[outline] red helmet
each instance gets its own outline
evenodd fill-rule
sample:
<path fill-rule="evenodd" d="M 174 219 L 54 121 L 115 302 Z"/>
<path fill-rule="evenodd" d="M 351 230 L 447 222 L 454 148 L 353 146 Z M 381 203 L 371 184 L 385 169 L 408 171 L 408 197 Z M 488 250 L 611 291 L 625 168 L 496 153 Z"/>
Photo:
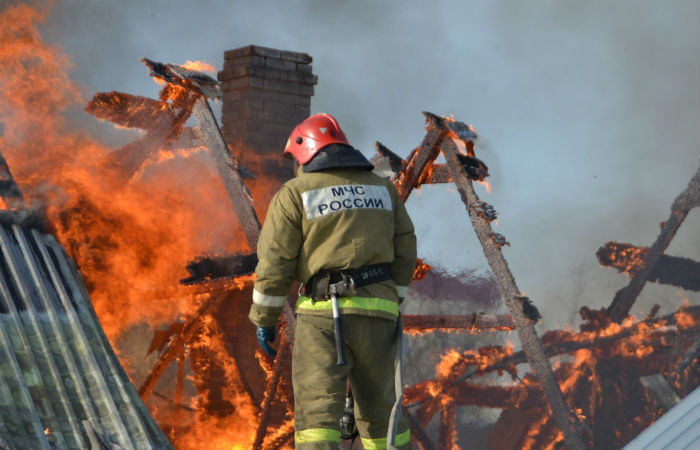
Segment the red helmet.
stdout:
<path fill-rule="evenodd" d="M 309 117 L 294 128 L 286 144 L 284 151 L 284 156 L 291 155 L 302 165 L 307 163 L 324 147 L 330 144 L 338 143 L 339 144 L 350 145 L 346 137 L 335 118 L 328 114 L 316 114 Z"/>

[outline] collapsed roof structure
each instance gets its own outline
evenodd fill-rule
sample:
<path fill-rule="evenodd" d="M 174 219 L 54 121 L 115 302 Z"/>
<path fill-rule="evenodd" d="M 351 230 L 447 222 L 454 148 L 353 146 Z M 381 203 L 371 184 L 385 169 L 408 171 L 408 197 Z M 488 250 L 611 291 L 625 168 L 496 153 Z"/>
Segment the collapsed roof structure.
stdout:
<path fill-rule="evenodd" d="M 82 416 L 68 412 L 56 427 L 44 422 L 51 413 L 33 414 L 23 426 L 46 448 L 51 440 L 60 448 L 102 445 L 108 448 L 171 448 L 142 405 L 149 400 L 159 382 L 175 385 L 173 398 L 165 398 L 178 413 L 197 412 L 183 401 L 189 356 L 206 414 L 222 416 L 243 415 L 255 422 L 251 448 L 289 448 L 293 443 L 293 403 L 289 370 L 294 337 L 293 295 L 284 308 L 284 326 L 276 360 L 257 353 L 242 321 L 235 324 L 225 360 L 203 349 L 199 342 L 231 323 L 219 318 L 224 304 L 234 303 L 239 316 L 249 302 L 261 205 L 252 203 L 259 191 L 246 186 L 268 183 L 264 198 L 279 180 L 264 177 L 265 158 L 244 160 L 230 141 L 242 135 L 225 130 L 233 122 L 225 119 L 221 130 L 207 100 L 219 98 L 224 84 L 242 89 L 235 96 L 255 106 L 244 113 L 268 118 L 267 104 L 277 104 L 286 120 L 302 113 L 306 103 L 302 95 L 317 82 L 310 72 L 309 55 L 253 46 L 227 52 L 227 67 L 219 75 L 220 83 L 200 72 L 144 59 L 153 76 L 165 83 L 159 101 L 117 92 L 97 94 L 85 110 L 119 125 L 147 130 L 144 137 L 110 154 L 104 163 L 128 180 L 159 147 L 205 147 L 212 156 L 246 243 L 240 253 L 192 255 L 188 278 L 182 280 L 193 300 L 193 312 L 153 334 L 148 351 L 159 355 L 135 394 L 98 324 L 80 277 L 54 239 L 17 222 L 21 209 L 10 213 L 2 231 L 4 279 L 12 281 L 13 270 L 25 273 L 36 287 L 17 287 L 14 294 L 10 282 L 0 283 L 10 317 L 16 317 L 3 330 L 16 329 L 20 308 L 15 298 L 23 299 L 22 289 L 39 293 L 34 308 L 49 322 L 31 321 L 28 342 L 44 328 L 61 331 L 56 318 L 74 300 L 73 323 L 85 316 L 93 320 L 84 335 L 103 357 L 97 364 L 83 366 L 79 347 L 71 348 L 71 338 L 57 333 L 55 344 L 66 352 L 64 365 L 75 375 L 108 369 L 98 392 L 121 396 L 121 402 L 96 396 L 94 410 L 124 403 L 134 411 L 119 423 L 79 423 Z M 623 444 L 659 415 L 667 395 L 651 396 L 670 386 L 682 396 L 700 383 L 699 345 L 700 309 L 682 306 L 676 313 L 659 318 L 653 310 L 645 320 L 627 320 L 629 309 L 646 281 L 668 282 L 691 289 L 700 284 L 692 274 L 694 261 L 682 261 L 684 277 L 663 268 L 679 260 L 662 254 L 690 209 L 700 204 L 700 174 L 677 199 L 657 241 L 650 249 L 629 246 L 638 257 L 626 272 L 632 275 L 630 286 L 606 310 L 581 309 L 585 321 L 580 332 L 554 330 L 539 336 L 534 327 L 540 314 L 529 299 L 522 295 L 500 249 L 510 245 L 505 237 L 493 231 L 490 224 L 497 216 L 495 208 L 479 199 L 472 185 L 488 177 L 488 168 L 475 154 L 478 137 L 470 125 L 424 112 L 427 126 L 424 141 L 404 160 L 378 142 L 374 165 L 387 170 L 405 202 L 413 190 L 427 183 L 455 183 L 488 262 L 501 297 L 511 314 L 473 314 L 458 316 L 405 315 L 406 333 L 518 331 L 523 351 L 516 352 L 507 345 L 490 345 L 462 352 L 445 349 L 435 377 L 406 388 L 404 404 L 416 446 L 425 449 L 459 448 L 462 439 L 457 420 L 461 406 L 470 405 L 504 410 L 491 435 L 491 448 L 562 448 L 579 449 Z M 3 367 L 8 393 L 23 392 L 19 385 L 34 386 L 32 371 L 20 374 L 24 360 L 17 356 L 14 366 Z M 506 372 L 514 382 L 491 385 L 479 378 L 485 374 Z M 8 205 L 17 199 L 19 190 L 9 182 L 3 196 Z M 39 400 L 48 394 L 41 377 L 35 390 L 24 389 Z M 50 354 L 53 341 L 38 340 L 38 354 Z M 64 283 L 52 287 L 32 275 L 43 270 L 52 281 Z M 177 421 L 170 416 L 159 423 L 177 433 Z M 23 345 L 4 346 L 6 354 L 22 354 Z M 18 263 L 17 255 L 42 258 L 42 262 Z M 419 280 L 430 267 L 421 262 L 414 276 Z M 609 250 L 607 258 L 621 264 L 617 251 Z M 190 115 L 196 119 L 197 127 L 185 126 Z M 428 432 L 437 415 L 439 424 L 436 432 Z M 222 381 L 218 373 L 223 365 L 229 373 Z M 121 376 L 115 386 L 108 385 L 115 373 Z M 177 362 L 175 377 L 165 374 Z M 435 162 L 441 153 L 447 163 Z M 259 139 L 250 132 L 245 139 Z"/>

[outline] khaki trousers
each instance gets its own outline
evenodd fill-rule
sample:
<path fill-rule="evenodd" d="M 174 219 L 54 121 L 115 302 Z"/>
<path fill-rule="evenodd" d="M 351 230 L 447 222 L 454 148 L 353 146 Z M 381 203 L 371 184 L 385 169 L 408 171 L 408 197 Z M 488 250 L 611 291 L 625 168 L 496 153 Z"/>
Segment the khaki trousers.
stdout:
<path fill-rule="evenodd" d="M 395 400 L 394 373 L 396 322 L 382 318 L 348 314 L 342 315 L 342 323 L 347 365 L 338 367 L 332 317 L 299 313 L 297 320 L 292 370 L 295 402 L 295 449 L 300 450 L 335 450 L 339 448 L 339 421 L 343 414 L 346 390 L 346 380 L 349 379 L 355 402 L 355 416 L 358 429 L 365 449 L 387 449 L 386 437 L 390 413 Z M 396 442 L 399 450 L 410 450 L 410 437 L 406 420 L 402 414 L 399 424 Z"/>

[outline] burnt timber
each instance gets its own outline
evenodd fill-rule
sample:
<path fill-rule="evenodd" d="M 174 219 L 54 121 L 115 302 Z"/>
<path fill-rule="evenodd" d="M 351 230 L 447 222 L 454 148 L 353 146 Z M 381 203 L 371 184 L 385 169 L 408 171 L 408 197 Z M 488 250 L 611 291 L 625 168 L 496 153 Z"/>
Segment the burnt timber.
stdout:
<path fill-rule="evenodd" d="M 426 111 L 427 133 L 420 146 L 412 152 L 406 160 L 402 162 L 402 170 L 395 173 L 393 179 L 398 188 L 401 199 L 405 202 L 412 190 L 417 187 L 428 178 L 423 172 L 429 169 L 441 151 L 446 159 L 450 174 L 461 196 L 492 271 L 496 279 L 499 290 L 509 310 L 531 367 L 541 384 L 542 388 L 552 410 L 552 416 L 563 434 L 566 445 L 570 450 L 582 450 L 586 448 L 575 427 L 577 423 L 561 392 L 532 321 L 525 316 L 520 300 L 522 296 L 501 252 L 501 247 L 493 237 L 503 237 L 494 233 L 488 220 L 479 214 L 477 205 L 482 205 L 472 186 L 472 181 L 461 161 L 460 154 L 464 157 L 474 157 L 474 146 L 477 136 L 470 127 L 463 123 L 441 118 Z M 454 407 L 451 414 L 449 408 L 442 411 L 442 416 L 439 442 L 441 447 L 456 445 L 454 429 Z M 378 159 L 389 159 L 389 166 L 398 167 L 397 158 L 382 145 L 377 144 Z M 457 140 L 465 147 L 468 155 L 462 155 L 458 147 Z M 483 176 L 487 176 L 489 172 L 485 171 Z"/>
<path fill-rule="evenodd" d="M 683 289 L 694 291 L 700 291 L 700 263 L 689 258 L 679 257 L 662 254 L 647 276 L 647 281 L 676 286 Z M 597 251 L 596 255 L 601 265 L 616 268 L 619 272 L 623 272 L 633 276 L 641 268 L 643 259 L 648 253 L 648 247 L 638 247 L 633 245 L 614 242 L 608 242 Z M 629 253 L 640 256 L 640 260 L 630 260 L 625 256 Z"/>
<path fill-rule="evenodd" d="M 673 201 L 669 218 L 663 223 L 661 231 L 652 245 L 643 261 L 642 266 L 632 277 L 628 285 L 619 290 L 608 308 L 610 319 L 618 323 L 625 319 L 663 253 L 674 237 L 676 232 L 692 208 L 700 206 L 700 168 L 692 178 L 685 190 L 678 195 Z"/>

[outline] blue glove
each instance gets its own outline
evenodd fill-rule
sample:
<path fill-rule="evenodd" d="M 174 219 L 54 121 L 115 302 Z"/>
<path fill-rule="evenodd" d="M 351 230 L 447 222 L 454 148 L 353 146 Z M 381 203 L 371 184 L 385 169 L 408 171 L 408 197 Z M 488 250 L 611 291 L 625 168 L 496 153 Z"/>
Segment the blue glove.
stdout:
<path fill-rule="evenodd" d="M 257 327 L 256 335 L 259 343 L 263 350 L 269 355 L 273 357 L 278 353 L 271 347 L 270 348 L 269 342 L 273 342 L 275 339 L 275 327 Z"/>

